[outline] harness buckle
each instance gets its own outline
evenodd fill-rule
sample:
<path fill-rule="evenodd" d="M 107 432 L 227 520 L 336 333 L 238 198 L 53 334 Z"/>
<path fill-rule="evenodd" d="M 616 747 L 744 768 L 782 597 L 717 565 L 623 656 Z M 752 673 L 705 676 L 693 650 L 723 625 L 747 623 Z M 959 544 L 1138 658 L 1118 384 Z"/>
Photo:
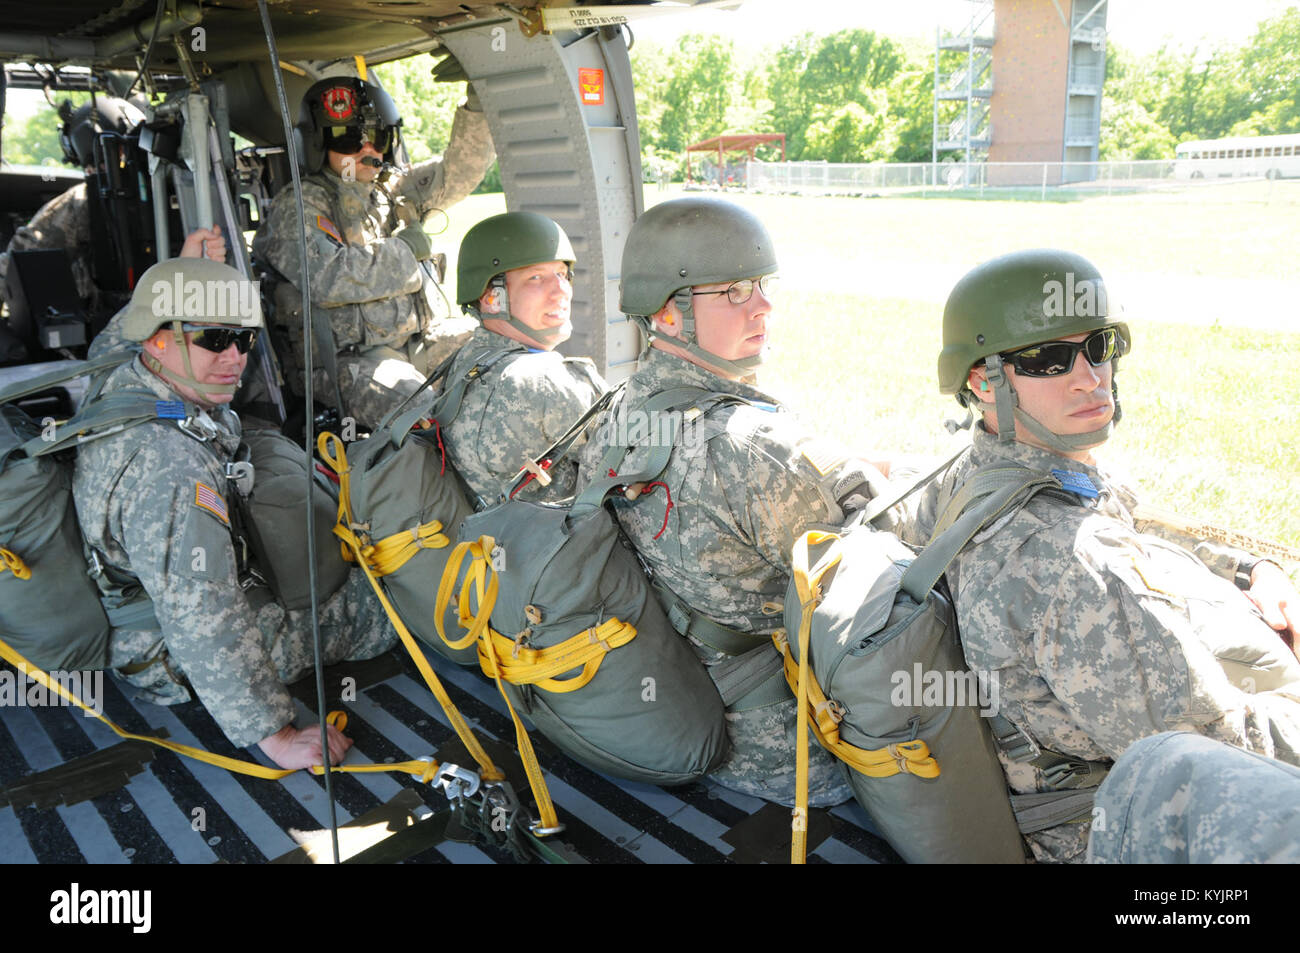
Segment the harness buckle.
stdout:
<path fill-rule="evenodd" d="M 220 434 L 220 430 L 205 411 L 201 411 L 196 415 L 190 415 L 181 420 L 177 421 L 178 428 L 200 442 L 207 442 L 216 438 Z"/>
<path fill-rule="evenodd" d="M 434 777 L 432 783 L 434 787 L 443 787 L 449 800 L 458 800 L 473 796 L 479 791 L 481 784 L 480 776 L 475 772 L 457 765 L 444 763 L 439 768 Z"/>
<path fill-rule="evenodd" d="M 225 475 L 228 481 L 234 484 L 237 491 L 241 497 L 247 498 L 253 490 L 255 479 L 255 470 L 252 462 L 242 461 L 225 463 Z"/>

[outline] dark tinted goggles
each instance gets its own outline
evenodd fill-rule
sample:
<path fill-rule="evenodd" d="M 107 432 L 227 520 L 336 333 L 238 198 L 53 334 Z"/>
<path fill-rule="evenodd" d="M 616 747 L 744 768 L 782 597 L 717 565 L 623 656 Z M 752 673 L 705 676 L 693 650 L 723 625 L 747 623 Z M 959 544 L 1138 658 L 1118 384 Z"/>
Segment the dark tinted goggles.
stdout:
<path fill-rule="evenodd" d="M 345 155 L 357 154 L 367 141 L 381 154 L 387 152 L 392 145 L 395 130 L 392 126 L 374 127 L 342 126 L 326 127 L 325 134 L 327 149 Z"/>
<path fill-rule="evenodd" d="M 258 330 L 249 328 L 239 329 L 229 327 L 195 326 L 184 325 L 183 330 L 190 334 L 190 343 L 216 354 L 223 353 L 233 343 L 240 354 L 248 354 L 257 340 Z"/>
<path fill-rule="evenodd" d="M 1124 330 L 1117 325 L 1094 331 L 1081 342 L 1057 341 L 1045 342 L 1003 354 L 1003 359 L 1014 367 L 1018 373 L 1032 377 L 1052 377 L 1070 373 L 1073 368 L 1077 356 L 1081 351 L 1092 366 L 1099 366 L 1128 353 L 1130 343 Z"/>

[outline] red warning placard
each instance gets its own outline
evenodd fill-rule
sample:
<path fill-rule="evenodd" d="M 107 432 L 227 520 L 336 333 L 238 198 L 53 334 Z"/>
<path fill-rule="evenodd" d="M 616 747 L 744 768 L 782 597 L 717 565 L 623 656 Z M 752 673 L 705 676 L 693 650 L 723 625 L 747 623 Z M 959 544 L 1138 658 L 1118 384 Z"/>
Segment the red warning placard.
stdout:
<path fill-rule="evenodd" d="M 578 74 L 581 102 L 585 105 L 604 105 L 604 80 L 603 69 L 579 67 Z"/>

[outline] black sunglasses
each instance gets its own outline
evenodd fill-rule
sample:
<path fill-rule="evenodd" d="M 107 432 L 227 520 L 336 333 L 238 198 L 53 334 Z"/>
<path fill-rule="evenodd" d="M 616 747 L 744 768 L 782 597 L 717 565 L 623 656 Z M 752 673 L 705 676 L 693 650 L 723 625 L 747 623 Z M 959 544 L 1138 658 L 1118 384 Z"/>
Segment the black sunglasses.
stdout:
<path fill-rule="evenodd" d="M 1130 344 L 1126 331 L 1122 326 L 1117 325 L 1100 329 L 1090 334 L 1082 342 L 1050 341 L 1002 354 L 1003 359 L 1014 367 L 1018 373 L 1032 377 L 1052 377 L 1070 373 L 1073 368 L 1077 355 L 1082 351 L 1091 366 L 1099 366 L 1128 353 Z"/>
<path fill-rule="evenodd" d="M 389 150 L 393 140 L 394 128 L 389 126 L 368 128 L 347 126 L 348 127 L 328 127 L 327 132 L 327 148 L 342 155 L 352 155 L 360 151 L 366 142 L 371 143 L 378 152 L 383 153 Z"/>
<path fill-rule="evenodd" d="M 233 342 L 239 354 L 247 354 L 255 344 L 258 334 L 258 329 L 237 329 L 228 327 L 196 326 L 183 325 L 183 330 L 190 334 L 190 343 L 216 354 L 223 353 Z"/>

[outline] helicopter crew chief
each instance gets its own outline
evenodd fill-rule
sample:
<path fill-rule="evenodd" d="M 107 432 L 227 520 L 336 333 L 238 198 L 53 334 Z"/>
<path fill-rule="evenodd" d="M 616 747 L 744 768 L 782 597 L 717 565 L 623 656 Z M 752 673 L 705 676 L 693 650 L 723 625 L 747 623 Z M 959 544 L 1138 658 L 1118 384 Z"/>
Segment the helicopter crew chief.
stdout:
<path fill-rule="evenodd" d="M 451 318 L 433 281 L 431 241 L 421 225 L 428 216 L 465 198 L 480 181 L 495 156 L 487 125 L 473 92 L 457 111 L 446 153 L 394 176 L 389 170 L 399 155 L 401 119 L 390 96 L 375 83 L 355 78 L 331 78 L 314 83 L 303 98 L 296 133 L 304 175 L 302 184 L 313 313 L 327 318 L 338 356 L 338 383 L 347 414 L 372 427 L 466 339 L 477 324 L 470 318 Z M 300 228 L 293 188 L 279 192 L 252 245 L 256 260 L 285 279 L 276 283 L 274 329 L 288 346 L 281 349 L 291 388 L 300 393 L 304 353 L 301 327 Z M 315 391 L 325 403 L 334 399 L 317 353 Z"/>

